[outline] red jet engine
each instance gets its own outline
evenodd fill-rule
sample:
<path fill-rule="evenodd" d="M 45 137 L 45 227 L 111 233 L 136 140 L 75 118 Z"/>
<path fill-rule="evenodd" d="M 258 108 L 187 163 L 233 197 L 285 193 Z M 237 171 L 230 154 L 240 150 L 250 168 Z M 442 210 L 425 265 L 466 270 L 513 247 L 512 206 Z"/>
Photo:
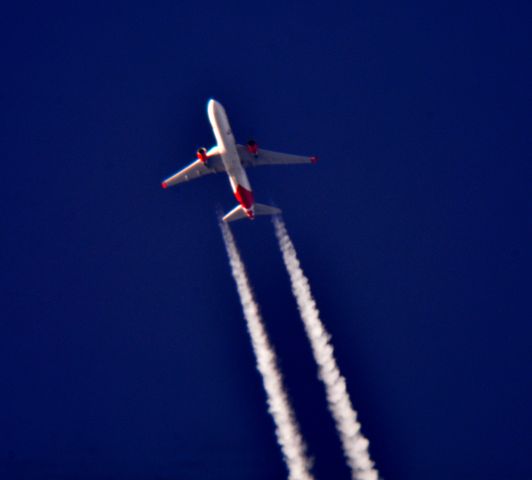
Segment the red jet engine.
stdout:
<path fill-rule="evenodd" d="M 202 148 L 204 147 L 198 149 L 196 155 L 199 160 L 203 163 L 206 164 L 208 159 L 207 155 L 207 151 L 206 148 Z"/>
<path fill-rule="evenodd" d="M 253 140 L 249 140 L 247 143 L 247 151 L 255 156 L 257 156 L 258 150 L 258 144 Z"/>

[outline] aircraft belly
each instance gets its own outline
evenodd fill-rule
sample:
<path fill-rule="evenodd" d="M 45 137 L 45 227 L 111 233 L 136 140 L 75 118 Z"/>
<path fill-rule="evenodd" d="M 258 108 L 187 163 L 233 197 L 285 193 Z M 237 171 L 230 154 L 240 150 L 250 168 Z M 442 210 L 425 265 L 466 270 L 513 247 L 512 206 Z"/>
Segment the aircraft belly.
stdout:
<path fill-rule="evenodd" d="M 241 163 L 236 147 L 236 143 L 225 111 L 221 104 L 214 102 L 209 103 L 208 112 L 211 123 L 225 169 L 229 177 L 233 192 L 237 192 L 239 186 L 243 187 L 246 191 L 251 192 L 250 184 L 246 173 Z"/>
<path fill-rule="evenodd" d="M 223 148 L 222 149 L 222 160 L 234 191 L 236 191 L 236 185 L 240 185 L 251 192 L 250 184 L 246 173 L 241 164 L 240 158 L 236 149 L 236 146 L 234 138 L 231 133 L 226 133 L 222 139 Z"/>
<path fill-rule="evenodd" d="M 251 191 L 251 187 L 246 173 L 244 169 L 239 165 L 231 165 L 228 169 L 226 165 L 227 172 L 230 180 L 233 191 L 236 191 L 236 186 L 240 185 L 250 191 Z"/>

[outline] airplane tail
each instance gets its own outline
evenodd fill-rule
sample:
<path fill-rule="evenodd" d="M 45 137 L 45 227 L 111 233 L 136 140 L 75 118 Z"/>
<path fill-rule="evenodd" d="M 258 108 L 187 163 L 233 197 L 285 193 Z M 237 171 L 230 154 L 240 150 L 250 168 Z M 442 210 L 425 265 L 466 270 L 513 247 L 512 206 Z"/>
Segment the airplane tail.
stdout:
<path fill-rule="evenodd" d="M 262 204 L 256 203 L 254 205 L 254 216 L 265 215 L 275 215 L 281 213 L 281 209 Z M 239 205 L 229 212 L 223 217 L 223 221 L 227 222 L 231 222 L 243 219 L 248 217 L 245 212 L 242 206 Z"/>

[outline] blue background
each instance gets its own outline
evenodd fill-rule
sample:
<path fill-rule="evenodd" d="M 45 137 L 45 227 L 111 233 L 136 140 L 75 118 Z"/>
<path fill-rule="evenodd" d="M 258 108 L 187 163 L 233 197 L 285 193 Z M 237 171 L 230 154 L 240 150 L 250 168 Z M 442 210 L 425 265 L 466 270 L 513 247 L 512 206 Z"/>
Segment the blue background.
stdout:
<path fill-rule="evenodd" d="M 226 211 L 236 204 L 224 176 L 212 176 L 163 192 L 159 181 L 193 160 L 196 148 L 215 143 L 204 109 L 210 96 L 223 102 L 238 140 L 253 138 L 267 149 L 320 155 L 319 165 L 254 169 L 249 174 L 258 202 L 279 204 L 310 281 L 377 466 L 384 479 L 531 479 L 532 383 L 531 268 L 531 8 L 528 3 L 365 2 L 334 3 L 156 2 L 28 2 L 3 10 L 0 22 L 2 56 L 0 138 L 2 224 L 0 354 L 0 477 L 8 479 L 269 479 L 286 477 L 216 220 L 216 207 Z M 319 479 L 350 478 L 268 219 L 233 225 L 282 368 Z"/>

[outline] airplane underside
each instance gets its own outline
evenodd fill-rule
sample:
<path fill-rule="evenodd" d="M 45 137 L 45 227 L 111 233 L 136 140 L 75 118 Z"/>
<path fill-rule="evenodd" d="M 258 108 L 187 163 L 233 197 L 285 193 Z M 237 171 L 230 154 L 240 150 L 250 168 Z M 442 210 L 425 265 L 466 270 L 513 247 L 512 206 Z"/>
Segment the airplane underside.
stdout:
<path fill-rule="evenodd" d="M 198 149 L 196 161 L 162 182 L 162 187 L 165 188 L 200 177 L 206 174 L 224 172 L 228 174 L 234 195 L 239 204 L 223 217 L 223 221 L 230 222 L 246 218 L 253 219 L 257 216 L 278 214 L 282 210 L 271 206 L 255 203 L 253 193 L 245 169 L 249 167 L 265 165 L 302 164 L 316 163 L 318 157 L 294 155 L 260 149 L 255 141 L 249 140 L 245 146 L 236 144 L 223 106 L 218 102 L 212 99 L 208 103 L 208 115 L 217 144 L 208 151 L 204 148 Z"/>

